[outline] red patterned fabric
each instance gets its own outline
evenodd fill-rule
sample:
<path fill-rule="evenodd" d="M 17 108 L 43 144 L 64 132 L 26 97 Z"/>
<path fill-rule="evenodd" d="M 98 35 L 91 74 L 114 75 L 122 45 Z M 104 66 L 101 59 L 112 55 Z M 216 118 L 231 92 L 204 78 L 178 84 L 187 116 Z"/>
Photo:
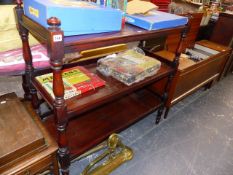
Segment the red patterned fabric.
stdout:
<path fill-rule="evenodd" d="M 25 64 L 22 53 L 22 49 L 16 49 L 12 50 L 3 52 L 0 52 L 0 75 L 12 75 L 23 74 L 25 69 Z M 42 45 L 36 45 L 31 47 L 32 54 L 33 60 L 33 66 L 36 68 L 41 68 L 48 67 L 49 65 L 49 59 L 47 55 L 47 49 Z"/>

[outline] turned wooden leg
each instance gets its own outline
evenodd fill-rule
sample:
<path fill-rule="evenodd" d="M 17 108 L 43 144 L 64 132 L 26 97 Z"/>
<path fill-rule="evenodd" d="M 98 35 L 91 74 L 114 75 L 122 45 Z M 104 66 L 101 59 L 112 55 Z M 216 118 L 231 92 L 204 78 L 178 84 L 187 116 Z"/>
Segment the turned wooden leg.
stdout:
<path fill-rule="evenodd" d="M 39 100 L 37 95 L 37 91 L 36 90 L 32 84 L 32 80 L 34 72 L 34 69 L 32 63 L 32 58 L 31 51 L 29 46 L 28 37 L 28 31 L 24 30 L 21 32 L 21 36 L 23 44 L 23 54 L 26 65 L 25 70 L 25 75 L 23 83 L 23 85 L 25 88 L 25 94 L 26 98 L 29 98 L 30 96 L 32 103 L 32 105 L 37 114 L 41 115 L 40 114 L 39 105 Z M 29 96 L 28 90 L 29 89 L 30 94 Z"/>
<path fill-rule="evenodd" d="M 58 157 L 61 168 L 61 171 L 63 175 L 69 175 L 70 158 L 68 146 L 68 139 L 66 135 L 66 131 L 68 123 L 67 110 L 66 104 L 64 98 L 64 86 L 62 78 L 62 69 L 64 54 L 64 37 L 63 33 L 60 29 L 59 27 L 61 23 L 60 20 L 55 17 L 52 17 L 47 20 L 47 22 L 50 27 L 49 26 L 50 34 L 50 42 L 48 45 L 48 49 L 50 53 L 50 58 L 51 62 L 50 62 L 53 73 L 53 92 L 55 97 L 53 105 L 54 113 L 55 120 L 57 128 L 57 140 L 59 148 L 58 151 Z M 54 38 L 58 38 L 60 40 L 54 40 Z"/>
<path fill-rule="evenodd" d="M 50 172 L 54 175 L 59 175 L 59 169 L 57 159 L 57 154 L 53 154 L 52 158 L 53 160 L 53 162 L 51 166 L 50 167 Z"/>
<path fill-rule="evenodd" d="M 166 109 L 164 115 L 164 119 L 166 119 L 170 109 L 170 107 L 166 107 Z"/>
<path fill-rule="evenodd" d="M 57 128 L 57 132 L 58 144 L 59 147 L 58 152 L 58 159 L 61 167 L 61 171 L 63 175 L 68 175 L 69 173 L 70 160 L 68 146 L 68 141 L 66 135 L 66 131 L 68 120 L 67 122 L 66 111 L 66 107 L 64 101 L 64 99 L 62 98 L 57 97 L 55 100 L 54 105 L 54 111 Z"/>
<path fill-rule="evenodd" d="M 41 116 L 40 105 L 40 104 L 37 94 L 37 90 L 33 87 L 31 87 L 30 90 L 30 92 L 32 100 L 32 105 L 36 113 L 40 116 Z"/>
<path fill-rule="evenodd" d="M 27 100 L 31 100 L 32 98 L 30 92 L 29 85 L 29 81 L 28 83 L 25 75 L 26 74 L 22 75 L 22 85 L 24 92 L 24 99 Z"/>
<path fill-rule="evenodd" d="M 156 119 L 155 124 L 159 124 L 159 123 L 161 119 L 161 117 L 163 113 L 164 108 L 162 105 L 158 110 Z"/>
<path fill-rule="evenodd" d="M 62 68 L 62 62 L 56 61 L 51 62 L 51 63 L 53 71 L 53 91 L 55 96 L 54 105 L 53 103 L 54 115 L 57 128 L 57 140 L 59 148 L 58 151 L 58 158 L 60 165 L 62 174 L 64 175 L 68 175 L 69 173 L 70 160 L 69 153 L 68 144 L 68 140 L 66 135 L 66 131 L 68 123 L 67 114 L 67 109 L 66 104 L 64 98 L 64 87 L 63 83 L 61 70 Z"/>
<path fill-rule="evenodd" d="M 62 175 L 68 175 L 69 173 L 70 160 L 69 153 L 68 144 L 68 140 L 66 135 L 66 131 L 68 123 L 67 114 L 67 109 L 66 104 L 64 98 L 64 88 L 63 84 L 61 71 L 62 67 L 62 62 L 56 61 L 52 62 L 51 61 L 51 65 L 53 70 L 53 91 L 55 96 L 54 105 L 53 103 L 54 114 L 57 130 L 57 140 L 59 148 L 58 151 L 58 159 L 60 164 Z"/>
<path fill-rule="evenodd" d="M 61 168 L 61 171 L 62 175 L 69 175 L 69 171 L 70 161 L 68 149 L 64 148 L 59 148 L 58 153 L 58 157 Z"/>
<path fill-rule="evenodd" d="M 161 116 L 165 108 L 166 105 L 166 110 L 165 110 L 163 118 L 166 119 L 169 111 L 170 107 L 167 107 L 168 102 L 169 98 L 168 95 L 171 93 L 169 93 L 171 85 L 172 85 L 172 81 L 174 77 L 174 73 L 173 73 L 169 75 L 167 82 L 165 86 L 165 90 L 163 95 L 162 98 L 163 103 L 162 108 L 163 109 L 161 113 Z"/>
<path fill-rule="evenodd" d="M 210 89 L 214 84 L 216 80 L 213 80 L 211 81 L 207 84 L 205 86 L 205 90 Z"/>
<path fill-rule="evenodd" d="M 69 175 L 69 171 L 70 161 L 68 149 L 66 150 L 63 149 L 65 148 L 61 149 L 63 148 L 59 148 L 58 153 L 59 160 L 61 168 L 61 171 L 62 175 Z"/>
<path fill-rule="evenodd" d="M 36 91 L 32 84 L 32 80 L 34 72 L 34 68 L 32 62 L 32 56 L 29 44 L 28 36 L 29 34 L 28 30 L 18 22 L 17 24 L 20 37 L 21 37 L 22 43 L 23 56 L 25 63 L 25 73 L 23 77 L 23 88 L 25 92 L 25 96 L 24 94 L 25 99 L 31 99 L 33 107 L 39 115 L 39 103 Z M 16 16 L 19 19 L 16 21 L 22 21 L 23 10 L 22 5 L 22 1 L 18 0 L 20 1 L 17 1 L 17 7 L 15 8 Z"/>

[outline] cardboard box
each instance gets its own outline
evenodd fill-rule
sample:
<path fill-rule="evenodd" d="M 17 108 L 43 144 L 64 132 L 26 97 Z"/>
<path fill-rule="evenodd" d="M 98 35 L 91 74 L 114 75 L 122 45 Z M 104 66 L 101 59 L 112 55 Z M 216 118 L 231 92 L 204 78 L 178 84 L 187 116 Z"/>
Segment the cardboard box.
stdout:
<path fill-rule="evenodd" d="M 97 33 L 117 31 L 121 30 L 122 12 L 119 10 L 108 7 L 98 6 L 97 4 L 88 2 L 69 0 L 71 1 L 57 0 L 24 0 L 24 9 L 25 15 L 29 17 L 43 26 L 48 28 L 47 20 L 51 17 L 58 17 L 61 21 L 61 28 L 64 32 L 65 37 L 66 36 L 84 34 Z"/>
<path fill-rule="evenodd" d="M 174 27 L 185 25 L 188 21 L 188 18 L 164 12 L 158 11 L 151 11 L 146 14 L 147 15 L 140 14 L 130 15 L 126 15 L 126 22 L 136 26 L 140 27 L 144 29 L 151 30 L 156 30 Z"/>
<path fill-rule="evenodd" d="M 136 14 L 144 14 L 152 10 L 157 10 L 158 8 L 159 7 L 154 4 L 150 2 L 138 0 L 133 0 L 129 2 L 128 1 L 127 7 L 127 11 L 126 9 L 127 14 L 131 15 Z"/>

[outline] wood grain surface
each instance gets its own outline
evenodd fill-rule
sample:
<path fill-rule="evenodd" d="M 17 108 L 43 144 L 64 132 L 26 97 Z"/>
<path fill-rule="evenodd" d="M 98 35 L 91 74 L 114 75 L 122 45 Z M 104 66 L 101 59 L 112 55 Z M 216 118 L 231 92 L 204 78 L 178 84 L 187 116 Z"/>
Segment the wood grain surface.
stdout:
<path fill-rule="evenodd" d="M 15 159 L 20 157 L 45 145 L 45 142 L 42 134 L 40 130 L 32 119 L 26 111 L 14 93 L 10 94 L 4 95 L 0 97 L 0 154 L 0 167 L 5 164 Z"/>

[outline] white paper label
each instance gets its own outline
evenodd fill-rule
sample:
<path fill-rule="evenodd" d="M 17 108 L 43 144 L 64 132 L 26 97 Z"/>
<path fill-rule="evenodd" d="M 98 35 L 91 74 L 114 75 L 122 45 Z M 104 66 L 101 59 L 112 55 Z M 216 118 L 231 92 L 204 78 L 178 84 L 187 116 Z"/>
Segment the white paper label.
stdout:
<path fill-rule="evenodd" d="M 54 42 L 58 42 L 62 41 L 62 35 L 55 35 L 54 34 L 53 39 Z"/>

